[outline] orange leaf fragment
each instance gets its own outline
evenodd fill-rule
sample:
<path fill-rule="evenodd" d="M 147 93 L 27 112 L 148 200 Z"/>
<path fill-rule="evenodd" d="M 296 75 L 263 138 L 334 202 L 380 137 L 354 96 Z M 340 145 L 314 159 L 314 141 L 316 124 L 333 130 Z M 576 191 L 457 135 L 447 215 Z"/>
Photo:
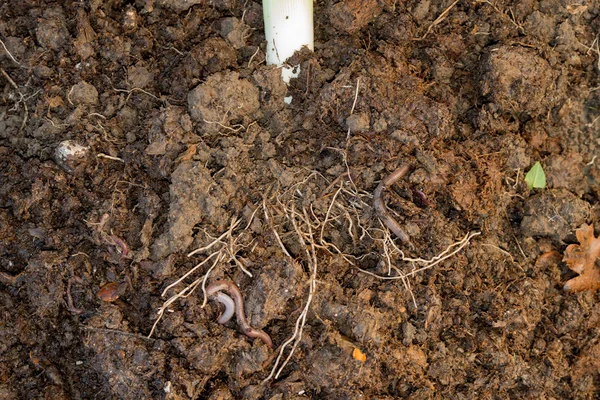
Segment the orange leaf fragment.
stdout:
<path fill-rule="evenodd" d="M 101 287 L 97 293 L 97 296 L 103 301 L 108 302 L 112 302 L 118 299 L 123 293 L 126 285 L 115 282 L 110 282 Z"/>
<path fill-rule="evenodd" d="M 563 259 L 570 269 L 580 275 L 568 281 L 563 288 L 566 291 L 574 291 L 572 292 L 587 290 L 594 291 L 600 288 L 600 267 L 596 265 L 596 261 L 600 256 L 600 238 L 595 238 L 593 225 L 584 224 L 582 227 L 576 230 L 576 235 L 579 245 L 573 244 L 569 245 L 565 251 Z"/>
<path fill-rule="evenodd" d="M 366 354 L 361 351 L 360 349 L 355 347 L 352 354 L 353 358 L 359 361 L 364 362 L 366 361 Z"/>
<path fill-rule="evenodd" d="M 546 268 L 558 265 L 562 258 L 559 252 L 555 250 L 553 250 L 545 253 L 540 256 L 536 261 L 535 266 L 539 268 Z"/>

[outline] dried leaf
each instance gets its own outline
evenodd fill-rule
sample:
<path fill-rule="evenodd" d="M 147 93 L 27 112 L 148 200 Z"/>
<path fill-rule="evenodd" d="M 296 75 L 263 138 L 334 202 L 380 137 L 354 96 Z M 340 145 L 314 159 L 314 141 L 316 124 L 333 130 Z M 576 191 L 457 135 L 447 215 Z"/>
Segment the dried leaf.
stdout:
<path fill-rule="evenodd" d="M 564 286 L 564 291 L 578 291 L 589 290 L 594 291 L 600 288 L 600 268 L 596 265 L 596 261 L 600 256 L 600 238 L 595 238 L 593 226 L 584 224 L 581 228 L 577 229 L 576 236 L 581 245 L 572 244 L 567 247 L 563 259 L 570 269 L 580 275 L 568 281 Z"/>

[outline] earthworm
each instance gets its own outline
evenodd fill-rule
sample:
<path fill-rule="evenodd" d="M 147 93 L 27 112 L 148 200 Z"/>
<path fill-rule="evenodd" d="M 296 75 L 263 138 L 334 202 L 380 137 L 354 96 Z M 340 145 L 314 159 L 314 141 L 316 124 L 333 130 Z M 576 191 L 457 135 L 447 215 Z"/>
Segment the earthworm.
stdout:
<path fill-rule="evenodd" d="M 223 304 L 225 306 L 225 310 L 222 314 L 218 319 L 219 324 L 224 324 L 228 322 L 234 314 L 235 310 L 235 305 L 233 300 L 227 295 L 219 291 L 216 296 L 216 300 Z"/>
<path fill-rule="evenodd" d="M 426 196 L 424 192 L 420 190 L 413 187 L 411 188 L 414 198 L 414 202 L 419 206 L 424 208 L 430 206 L 430 203 Z"/>
<path fill-rule="evenodd" d="M 241 293 L 236 285 L 232 281 L 226 280 L 220 280 L 212 283 L 206 287 L 206 296 L 214 296 L 216 293 L 216 299 L 226 305 L 226 311 L 219 318 L 218 322 L 223 323 L 227 322 L 231 316 L 227 316 L 230 308 L 232 313 L 233 311 L 231 303 L 227 304 L 228 299 L 225 299 L 220 291 L 225 291 L 229 293 L 233 299 L 226 296 L 231 301 L 233 301 L 236 314 L 237 322 L 244 334 L 251 338 L 258 338 L 271 348 L 273 347 L 272 341 L 269 335 L 263 331 L 252 328 L 247 321 L 244 312 L 244 305 Z"/>
<path fill-rule="evenodd" d="M 119 237 L 115 235 L 109 235 L 107 241 L 107 243 L 111 245 L 115 245 L 118 249 L 120 253 L 121 257 L 127 258 L 131 258 L 130 253 L 131 252 L 129 247 L 125 241 Z"/>
<path fill-rule="evenodd" d="M 383 200 L 383 193 L 385 189 L 406 175 L 410 168 L 407 164 L 394 171 L 383 179 L 374 191 L 374 206 L 376 213 L 385 226 L 389 229 L 404 243 L 410 243 L 410 238 L 404 231 L 401 226 L 392 216 L 388 210 Z"/>
<path fill-rule="evenodd" d="M 74 305 L 71 293 L 71 287 L 73 283 L 82 284 L 83 284 L 83 280 L 76 276 L 72 276 L 68 281 L 66 292 L 68 310 L 72 313 L 75 314 L 81 314 L 85 312 L 85 310 L 81 308 L 76 308 Z"/>

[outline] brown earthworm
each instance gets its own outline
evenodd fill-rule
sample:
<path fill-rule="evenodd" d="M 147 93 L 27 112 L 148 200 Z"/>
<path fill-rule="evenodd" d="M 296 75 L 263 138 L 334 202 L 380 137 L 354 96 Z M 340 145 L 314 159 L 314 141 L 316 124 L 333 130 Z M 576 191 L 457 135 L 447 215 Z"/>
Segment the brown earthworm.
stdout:
<path fill-rule="evenodd" d="M 218 319 L 219 324 L 226 324 L 232 317 L 235 312 L 235 304 L 233 300 L 227 295 L 221 292 L 217 292 L 216 296 L 216 300 L 221 303 L 225 306 L 225 310 L 222 315 Z"/>
<path fill-rule="evenodd" d="M 75 314 L 81 314 L 85 312 L 85 310 L 84 309 L 75 307 L 74 304 L 71 293 L 71 287 L 73 283 L 82 284 L 83 284 L 83 280 L 77 276 L 73 276 L 68 280 L 66 292 L 68 310 L 72 313 Z"/>
<path fill-rule="evenodd" d="M 411 190 L 413 194 L 413 202 L 415 202 L 419 207 L 423 207 L 423 208 L 431 206 L 430 205 L 430 203 L 426 196 L 424 192 L 416 188 L 412 187 Z"/>
<path fill-rule="evenodd" d="M 129 247 L 125 241 L 119 237 L 115 235 L 109 235 L 107 238 L 106 242 L 111 245 L 115 245 L 120 253 L 121 257 L 126 258 L 131 258 L 130 251 Z"/>
<path fill-rule="evenodd" d="M 404 165 L 394 171 L 382 180 L 375 190 L 374 195 L 374 206 L 376 213 L 385 226 L 389 229 L 404 243 L 410 243 L 410 237 L 404 231 L 399 223 L 392 217 L 383 200 L 383 193 L 385 189 L 403 177 L 408 172 L 410 168 L 408 165 Z"/>
<path fill-rule="evenodd" d="M 224 297 L 219 297 L 219 291 L 227 291 L 231 296 L 235 305 L 235 309 L 237 322 L 244 334 L 251 338 L 258 338 L 271 348 L 273 347 L 272 341 L 269 335 L 263 331 L 252 328 L 247 321 L 244 312 L 244 305 L 242 295 L 236 284 L 228 280 L 220 280 L 212 283 L 206 287 L 206 292 L 207 296 L 214 297 L 228 307 L 228 303 Z M 223 323 L 227 322 L 228 318 L 225 318 L 228 313 L 227 308 L 223 315 L 219 318 L 219 322 Z"/>

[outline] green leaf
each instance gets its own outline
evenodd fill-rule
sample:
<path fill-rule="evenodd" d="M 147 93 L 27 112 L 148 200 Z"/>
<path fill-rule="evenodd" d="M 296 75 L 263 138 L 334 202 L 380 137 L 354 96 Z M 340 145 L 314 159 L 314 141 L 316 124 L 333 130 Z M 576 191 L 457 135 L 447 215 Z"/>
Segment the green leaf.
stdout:
<path fill-rule="evenodd" d="M 544 189 L 546 185 L 546 179 L 544 171 L 539 161 L 532 166 L 532 167 L 526 175 L 525 180 L 528 186 L 528 189 L 531 190 L 534 188 L 539 188 Z"/>

